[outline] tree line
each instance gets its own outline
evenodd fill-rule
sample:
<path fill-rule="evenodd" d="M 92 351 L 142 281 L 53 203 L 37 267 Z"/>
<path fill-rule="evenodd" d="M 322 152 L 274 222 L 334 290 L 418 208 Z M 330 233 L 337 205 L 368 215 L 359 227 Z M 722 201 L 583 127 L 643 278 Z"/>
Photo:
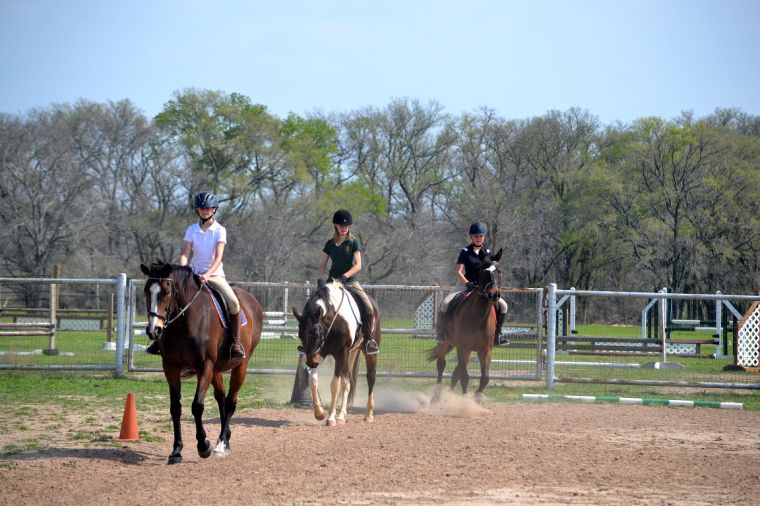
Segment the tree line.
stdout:
<path fill-rule="evenodd" d="M 219 218 L 229 232 L 224 268 L 231 280 L 302 282 L 315 279 L 323 245 L 332 232 L 331 217 L 336 208 L 348 208 L 355 217 L 354 231 L 364 245 L 364 283 L 451 284 L 458 250 L 468 243 L 467 230 L 471 221 L 482 220 L 489 226 L 489 245 L 506 250 L 501 261 L 504 286 L 537 287 L 553 281 L 563 288 L 651 291 L 667 286 L 678 292 L 757 292 L 760 279 L 760 118 L 736 109 L 720 109 L 701 119 L 687 112 L 674 119 L 643 117 L 629 124 L 602 125 L 590 111 L 575 108 L 524 119 L 505 119 L 488 107 L 454 117 L 439 103 L 397 98 L 386 105 L 345 112 L 278 117 L 244 95 L 189 88 L 175 93 L 156 117 L 148 119 L 131 101 L 55 104 L 18 115 L 0 114 L 0 250 L 3 276 L 50 276 L 58 263 L 66 277 L 109 277 L 120 271 L 138 277 L 140 264 L 160 258 L 176 262 L 185 227 L 193 221 L 192 196 L 199 190 L 211 190 L 221 199 Z"/>

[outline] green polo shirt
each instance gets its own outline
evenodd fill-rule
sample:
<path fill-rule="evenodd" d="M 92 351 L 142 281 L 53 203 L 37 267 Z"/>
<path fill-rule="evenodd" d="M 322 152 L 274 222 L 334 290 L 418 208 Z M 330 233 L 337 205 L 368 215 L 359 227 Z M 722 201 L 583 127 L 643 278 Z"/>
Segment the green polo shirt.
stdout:
<path fill-rule="evenodd" d="M 323 251 L 331 258 L 331 266 L 329 272 L 331 278 L 336 279 L 354 266 L 353 258 L 354 252 L 361 251 L 361 245 L 358 239 L 354 238 L 350 240 L 348 238 L 338 246 L 331 240 L 326 241 Z M 350 281 L 359 281 L 356 275 L 347 279 Z"/>

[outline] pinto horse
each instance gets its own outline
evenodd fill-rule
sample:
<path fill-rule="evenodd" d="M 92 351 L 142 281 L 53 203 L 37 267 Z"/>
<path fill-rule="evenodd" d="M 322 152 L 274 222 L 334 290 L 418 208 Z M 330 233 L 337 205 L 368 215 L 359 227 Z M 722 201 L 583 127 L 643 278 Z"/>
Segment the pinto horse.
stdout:
<path fill-rule="evenodd" d="M 451 383 L 451 390 L 460 382 L 463 395 L 467 392 L 469 377 L 467 367 L 473 350 L 477 353 L 481 369 L 480 382 L 475 394 L 479 398 L 489 381 L 489 376 L 496 322 L 496 309 L 501 289 L 500 284 L 501 276 L 498 262 L 502 254 L 502 249 L 492 256 L 481 251 L 479 255 L 480 260 L 478 284 L 474 290 L 459 294 L 450 304 L 444 324 L 445 339 L 428 351 L 428 361 L 437 361 L 437 387 L 433 400 L 440 399 L 442 379 L 446 364 L 445 355 L 456 347 L 458 363 L 452 374 Z"/>
<path fill-rule="evenodd" d="M 221 430 L 214 452 L 216 456 L 227 456 L 230 452 L 230 421 L 236 409 L 238 393 L 245 380 L 248 361 L 260 339 L 263 320 L 263 311 L 257 299 L 249 293 L 235 288 L 245 324 L 241 328 L 240 341 L 247 355 L 242 359 L 231 359 L 228 353 L 233 339 L 225 336 L 225 329 L 207 287 L 189 267 L 158 262 L 149 266 L 141 265 L 141 270 L 148 278 L 144 288 L 148 317 L 147 334 L 153 339 L 159 339 L 163 370 L 169 386 L 171 415 L 174 434 L 173 450 L 167 464 L 181 463 L 183 445 L 180 422 L 181 410 L 181 379 L 195 375 L 198 381 L 191 408 L 196 427 L 197 451 L 202 458 L 210 457 L 212 450 L 202 423 L 205 396 L 210 383 L 213 387 L 220 414 Z M 222 374 L 230 370 L 229 390 L 226 394 Z"/>
<path fill-rule="evenodd" d="M 373 392 L 375 381 L 378 354 L 368 355 L 364 348 L 359 309 L 355 298 L 342 284 L 336 281 L 325 283 L 320 279 L 317 287 L 306 303 L 302 314 L 293 307 L 293 313 L 299 323 L 299 335 L 302 345 L 299 349 L 305 354 L 314 414 L 317 420 L 322 420 L 326 417 L 319 398 L 317 367 L 326 356 L 332 355 L 335 363 L 333 378 L 331 384 L 331 401 L 326 425 L 331 426 L 345 422 L 347 410 L 353 403 L 360 355 L 364 352 L 367 371 L 366 375 L 368 386 L 367 414 L 363 420 L 372 422 L 374 418 L 374 401 Z M 371 299 L 374 311 L 373 334 L 376 342 L 380 345 L 380 315 L 375 301 Z M 341 397 L 341 410 L 336 416 L 338 397 Z"/>

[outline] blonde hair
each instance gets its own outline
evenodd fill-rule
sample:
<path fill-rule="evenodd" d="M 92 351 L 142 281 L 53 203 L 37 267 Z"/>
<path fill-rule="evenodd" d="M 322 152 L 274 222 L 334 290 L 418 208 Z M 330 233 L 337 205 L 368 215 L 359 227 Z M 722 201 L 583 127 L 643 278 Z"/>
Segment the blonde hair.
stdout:
<path fill-rule="evenodd" d="M 334 232 L 331 239 L 334 243 L 337 243 L 337 241 L 340 237 L 340 235 L 337 230 L 337 226 L 334 226 Z M 347 233 L 346 238 L 349 242 L 353 241 L 354 237 L 351 231 L 350 226 L 349 229 Z"/>

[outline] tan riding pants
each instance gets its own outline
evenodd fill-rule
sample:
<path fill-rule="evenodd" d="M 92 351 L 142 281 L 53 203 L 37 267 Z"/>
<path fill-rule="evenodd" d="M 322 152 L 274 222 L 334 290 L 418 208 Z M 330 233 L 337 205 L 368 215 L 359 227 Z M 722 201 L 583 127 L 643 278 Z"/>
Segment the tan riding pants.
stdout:
<path fill-rule="evenodd" d="M 220 292 L 224 297 L 227 304 L 229 315 L 237 315 L 240 311 L 240 305 L 238 299 L 225 277 L 221 276 L 213 276 L 208 279 L 208 283 Z"/>
<path fill-rule="evenodd" d="M 448 306 L 453 298 L 464 291 L 457 291 L 446 296 L 442 302 L 440 306 L 440 312 L 446 313 Z M 497 304 L 498 309 L 497 309 L 500 314 L 506 314 L 508 310 L 508 306 L 506 301 L 500 297 Z"/>

